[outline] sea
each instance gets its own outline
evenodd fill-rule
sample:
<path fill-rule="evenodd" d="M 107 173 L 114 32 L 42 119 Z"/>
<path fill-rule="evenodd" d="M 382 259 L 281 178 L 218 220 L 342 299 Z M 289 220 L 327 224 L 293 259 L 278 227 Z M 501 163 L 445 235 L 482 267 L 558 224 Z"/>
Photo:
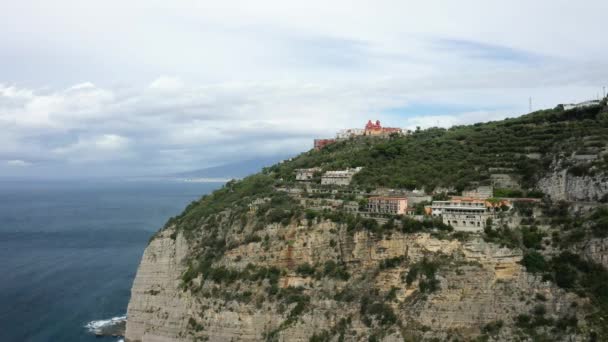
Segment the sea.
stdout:
<path fill-rule="evenodd" d="M 0 342 L 22 342 L 120 341 L 120 338 L 107 337 L 97 338 L 93 333 L 94 328 L 125 319 L 131 286 L 142 254 L 151 236 L 172 216 L 179 214 L 187 204 L 220 187 L 222 183 L 191 183 L 170 181 L 0 181 Z"/>

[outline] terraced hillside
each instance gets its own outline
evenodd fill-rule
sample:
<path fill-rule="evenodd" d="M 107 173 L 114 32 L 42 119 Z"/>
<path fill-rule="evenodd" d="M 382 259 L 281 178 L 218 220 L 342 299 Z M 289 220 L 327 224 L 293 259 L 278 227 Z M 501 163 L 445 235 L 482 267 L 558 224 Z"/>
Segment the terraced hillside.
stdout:
<path fill-rule="evenodd" d="M 330 145 L 319 151 L 309 151 L 244 179 L 227 183 L 223 188 L 190 204 L 182 214 L 168 221 L 150 242 L 137 274 L 128 311 L 127 340 L 132 341 L 474 341 L 608 341 L 608 210 L 605 205 L 608 199 L 608 110 L 605 99 L 601 106 L 566 111 L 556 108 L 502 121 L 443 129 L 419 130 L 410 135 L 385 138 L 359 137 Z M 439 218 L 421 215 L 427 202 L 418 203 L 413 216 L 387 214 L 375 215 L 365 210 L 367 197 L 393 189 L 405 193 L 414 189 L 424 190 L 436 200 L 458 194 L 471 187 L 494 184 L 494 194 L 487 203 L 513 203 L 495 208 L 483 231 L 475 233 L 458 232 Z M 323 171 L 362 167 L 348 186 L 320 185 Z M 295 181 L 296 170 L 315 167 L 315 174 L 309 181 Z"/>

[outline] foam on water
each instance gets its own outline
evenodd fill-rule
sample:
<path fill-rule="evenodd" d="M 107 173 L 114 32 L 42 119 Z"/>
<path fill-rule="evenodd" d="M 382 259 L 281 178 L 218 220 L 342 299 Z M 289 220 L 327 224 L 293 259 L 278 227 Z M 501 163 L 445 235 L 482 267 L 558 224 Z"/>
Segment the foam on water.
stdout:
<path fill-rule="evenodd" d="M 126 315 L 124 316 L 119 316 L 104 320 L 98 320 L 92 321 L 86 324 L 85 328 L 90 332 L 97 335 L 101 335 L 115 327 L 122 324 L 126 323 L 126 319 L 127 319 Z"/>

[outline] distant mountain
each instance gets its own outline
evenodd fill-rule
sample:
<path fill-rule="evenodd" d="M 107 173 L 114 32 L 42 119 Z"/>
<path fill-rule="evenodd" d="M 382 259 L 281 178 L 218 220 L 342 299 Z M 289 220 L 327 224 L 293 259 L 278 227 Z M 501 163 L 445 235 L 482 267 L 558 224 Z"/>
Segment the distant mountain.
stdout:
<path fill-rule="evenodd" d="M 248 175 L 256 173 L 262 170 L 262 167 L 271 166 L 284 159 L 289 158 L 285 156 L 276 156 L 270 157 L 259 158 L 236 162 L 213 167 L 206 168 L 166 175 L 171 178 L 179 178 L 200 179 L 204 178 L 211 179 L 223 179 L 242 178 Z"/>

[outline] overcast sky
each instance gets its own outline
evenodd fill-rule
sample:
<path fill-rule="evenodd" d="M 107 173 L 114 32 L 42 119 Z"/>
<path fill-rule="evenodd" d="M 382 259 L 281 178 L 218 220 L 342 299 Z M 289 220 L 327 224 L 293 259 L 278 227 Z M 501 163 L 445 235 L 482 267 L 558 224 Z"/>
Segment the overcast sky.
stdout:
<path fill-rule="evenodd" d="M 448 126 L 518 116 L 527 112 L 529 96 L 535 109 L 596 98 L 608 84 L 608 48 L 605 25 L 608 14 L 608 0 L 498 1 L 351 1 L 231 1 L 19 0 L 0 0 L 0 176 L 52 177 L 160 174 L 207 167 L 242 159 L 295 154 L 311 148 L 313 137 L 331 137 L 338 129 L 363 126 L 367 119 L 380 119 L 386 126 L 409 127 Z"/>

